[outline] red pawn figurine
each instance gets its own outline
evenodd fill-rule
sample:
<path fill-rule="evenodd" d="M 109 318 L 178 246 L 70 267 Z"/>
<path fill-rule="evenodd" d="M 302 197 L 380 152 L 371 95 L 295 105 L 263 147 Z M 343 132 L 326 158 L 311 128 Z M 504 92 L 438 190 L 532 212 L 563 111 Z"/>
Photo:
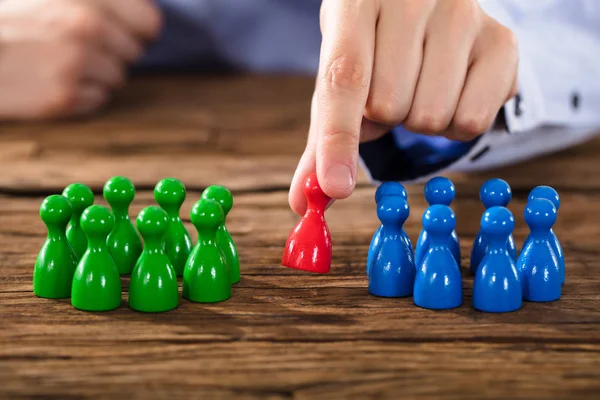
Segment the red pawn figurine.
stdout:
<path fill-rule="evenodd" d="M 306 213 L 290 234 L 287 241 L 282 259 L 282 265 L 288 267 L 306 271 L 325 274 L 329 272 L 331 263 L 332 253 L 331 236 L 324 217 L 325 208 L 331 199 L 322 190 L 318 182 L 316 174 L 314 173 L 307 177 L 304 188 L 304 193 L 308 203 Z"/>

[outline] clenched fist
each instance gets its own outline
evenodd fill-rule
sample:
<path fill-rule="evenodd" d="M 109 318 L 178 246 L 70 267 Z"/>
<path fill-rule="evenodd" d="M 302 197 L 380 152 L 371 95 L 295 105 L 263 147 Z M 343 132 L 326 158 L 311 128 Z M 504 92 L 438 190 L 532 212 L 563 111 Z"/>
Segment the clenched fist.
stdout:
<path fill-rule="evenodd" d="M 5 0 L 0 2 L 0 119 L 48 118 L 84 114 L 92 111 L 105 104 L 113 90 L 123 83 L 127 65 L 141 56 L 145 45 L 158 35 L 160 27 L 160 13 L 150 0 Z"/>
<path fill-rule="evenodd" d="M 352 193 L 356 181 L 359 142 L 379 138 L 394 126 L 402 124 L 410 131 L 434 135 L 442 135 L 455 140 L 465 141 L 476 137 L 488 129 L 502 106 L 517 90 L 518 51 L 515 37 L 512 32 L 489 16 L 481 9 L 477 0 L 323 0 L 321 11 L 322 42 L 319 69 L 313 101 L 308 143 L 294 176 L 289 198 L 292 209 L 302 215 L 306 207 L 302 186 L 306 176 L 316 171 L 321 185 L 326 194 L 335 199 L 345 198 Z"/>

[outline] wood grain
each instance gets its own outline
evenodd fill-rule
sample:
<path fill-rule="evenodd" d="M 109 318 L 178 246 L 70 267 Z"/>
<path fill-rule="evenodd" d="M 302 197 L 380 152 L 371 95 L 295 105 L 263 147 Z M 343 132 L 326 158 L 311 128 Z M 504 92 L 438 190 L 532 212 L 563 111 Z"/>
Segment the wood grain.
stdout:
<path fill-rule="evenodd" d="M 136 79 L 107 112 L 86 120 L 38 124 L 0 124 L 0 399 L 112 399 L 195 398 L 218 399 L 399 399 L 536 399 L 599 398 L 600 394 L 600 212 L 600 179 L 586 173 L 599 163 L 600 140 L 518 166 L 475 175 L 452 175 L 458 195 L 454 205 L 465 267 L 482 211 L 477 192 L 484 179 L 498 175 L 513 184 L 514 199 L 510 206 L 517 219 L 515 239 L 520 246 L 528 233 L 522 215 L 528 191 L 537 184 L 551 184 L 561 191 L 562 204 L 556 230 L 566 253 L 567 279 L 562 300 L 552 303 L 526 303 L 520 311 L 504 315 L 479 313 L 471 307 L 472 276 L 464 269 L 464 305 L 456 310 L 436 312 L 415 307 L 410 299 L 383 299 L 368 295 L 364 267 L 369 242 L 377 224 L 373 202 L 374 190 L 363 177 L 353 197 L 335 204 L 326 214 L 332 235 L 334 256 L 331 273 L 321 277 L 279 266 L 284 241 L 297 220 L 287 204 L 287 187 L 305 141 L 311 85 L 309 79 L 289 77 L 153 78 Z M 152 188 L 161 177 L 176 176 L 190 188 L 181 214 L 195 239 L 188 213 L 204 187 L 214 183 L 227 184 L 235 194 L 235 203 L 227 224 L 239 248 L 243 277 L 227 302 L 209 305 L 181 301 L 179 309 L 163 314 L 140 314 L 127 308 L 128 277 L 123 278 L 123 305 L 107 313 L 86 313 L 73 309 L 67 300 L 38 299 L 31 293 L 31 272 L 46 231 L 37 214 L 42 198 L 77 180 L 89 184 L 99 194 L 105 180 L 112 175 L 128 175 L 139 189 L 130 215 L 153 203 Z M 408 187 L 411 212 L 406 228 L 414 242 L 419 234 L 421 215 L 426 208 L 420 184 Z"/>

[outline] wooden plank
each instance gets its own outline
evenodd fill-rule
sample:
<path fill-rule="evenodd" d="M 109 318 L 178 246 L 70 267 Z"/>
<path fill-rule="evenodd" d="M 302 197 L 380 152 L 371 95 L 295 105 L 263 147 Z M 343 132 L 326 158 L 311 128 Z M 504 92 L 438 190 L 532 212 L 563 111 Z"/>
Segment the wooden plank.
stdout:
<path fill-rule="evenodd" d="M 76 343 L 59 347 L 52 344 L 33 343 L 23 348 L 2 350 L 0 359 L 11 361 L 12 373 L 0 372 L 0 378 L 10 376 L 0 392 L 13 398 L 53 395 L 62 398 L 182 398 L 192 393 L 195 398 L 289 399 L 372 398 L 397 399 L 399 394 L 404 398 L 451 399 L 480 399 L 485 392 L 486 398 L 504 399 L 594 398 L 600 388 L 599 345 L 586 345 L 518 343 L 493 344 L 481 343 L 418 343 L 355 341 L 297 343 L 293 346 L 283 343 L 233 341 L 221 343 L 205 343 L 188 340 L 180 342 L 129 340 L 126 345 L 115 331 L 112 340 L 98 339 L 94 345 Z"/>
<path fill-rule="evenodd" d="M 474 311 L 470 304 L 470 295 L 465 295 L 465 305 L 450 311 L 438 312 L 416 308 L 410 298 L 388 299 L 370 297 L 364 286 L 357 288 L 330 287 L 314 288 L 279 288 L 276 283 L 262 287 L 235 287 L 232 298 L 220 304 L 197 304 L 182 300 L 178 309 L 165 314 L 151 315 L 136 313 L 127 307 L 125 293 L 122 307 L 111 312 L 91 314 L 73 309 L 68 299 L 60 300 L 38 299 L 31 293 L 1 293 L 3 308 L 0 315 L 6 323 L 0 330 L 0 342 L 24 344 L 29 341 L 86 342 L 91 337 L 98 339 L 111 337 L 116 326 L 126 329 L 141 325 L 148 333 L 137 332 L 136 337 L 151 340 L 178 340 L 182 334 L 201 341 L 224 340 L 265 340 L 290 342 L 308 340 L 376 340 L 399 340 L 443 342 L 461 340 L 494 342 L 600 343 L 600 316 L 597 311 L 599 293 L 580 294 L 567 288 L 559 303 L 526 303 L 519 312 L 505 315 L 487 314 Z M 597 281 L 593 283 L 596 290 L 600 285 Z M 56 333 L 54 337 L 47 336 L 52 332 Z"/>

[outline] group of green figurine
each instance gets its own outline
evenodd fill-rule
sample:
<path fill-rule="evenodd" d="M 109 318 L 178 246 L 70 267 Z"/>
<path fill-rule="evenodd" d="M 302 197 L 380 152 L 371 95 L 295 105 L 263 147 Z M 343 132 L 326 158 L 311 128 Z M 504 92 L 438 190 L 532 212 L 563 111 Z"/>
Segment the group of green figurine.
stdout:
<path fill-rule="evenodd" d="M 231 297 L 231 285 L 240 281 L 240 267 L 236 247 L 225 225 L 226 216 L 233 206 L 232 194 L 226 187 L 215 185 L 207 188 L 192 208 L 190 218 L 198 233 L 197 245 L 193 246 L 191 238 L 180 217 L 180 209 L 186 198 L 186 189 L 181 181 L 171 178 L 162 179 L 155 187 L 154 196 L 159 206 L 150 206 L 140 212 L 136 220 L 137 231 L 129 217 L 129 208 L 135 196 L 135 187 L 129 179 L 115 176 L 105 183 L 103 194 L 112 211 L 101 205 L 94 205 L 94 195 L 90 188 L 80 183 L 71 184 L 59 195 L 48 196 L 41 204 L 40 215 L 48 230 L 48 236 L 37 257 L 33 277 L 33 290 L 37 296 L 47 298 L 70 298 L 74 308 L 89 311 L 108 311 L 121 306 L 121 275 L 131 274 L 129 290 L 129 304 L 132 309 L 144 312 L 162 312 L 176 308 L 179 302 L 177 277 L 182 276 L 183 298 L 196 302 L 219 302 Z"/>

